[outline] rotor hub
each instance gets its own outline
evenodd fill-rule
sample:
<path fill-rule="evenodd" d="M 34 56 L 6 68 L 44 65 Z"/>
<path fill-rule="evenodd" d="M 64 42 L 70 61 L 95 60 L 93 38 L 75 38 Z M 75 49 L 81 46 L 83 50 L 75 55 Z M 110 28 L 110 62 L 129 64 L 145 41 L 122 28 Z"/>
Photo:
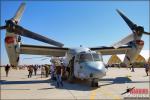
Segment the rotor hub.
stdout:
<path fill-rule="evenodd" d="M 6 29 L 10 32 L 14 32 L 15 28 L 15 24 L 16 25 L 12 20 L 7 20 L 5 21 L 6 23 Z"/>
<path fill-rule="evenodd" d="M 144 31 L 144 28 L 142 26 L 138 26 L 138 28 L 137 26 L 135 30 L 138 36 L 141 36 Z"/>

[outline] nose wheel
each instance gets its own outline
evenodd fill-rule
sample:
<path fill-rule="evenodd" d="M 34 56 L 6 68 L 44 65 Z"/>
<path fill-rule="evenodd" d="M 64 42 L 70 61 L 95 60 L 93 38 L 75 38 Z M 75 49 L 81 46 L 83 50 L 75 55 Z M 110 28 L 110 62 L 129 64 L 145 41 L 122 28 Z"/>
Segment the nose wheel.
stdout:
<path fill-rule="evenodd" d="M 99 87 L 98 83 L 98 79 L 92 79 L 91 83 L 91 87 Z"/>

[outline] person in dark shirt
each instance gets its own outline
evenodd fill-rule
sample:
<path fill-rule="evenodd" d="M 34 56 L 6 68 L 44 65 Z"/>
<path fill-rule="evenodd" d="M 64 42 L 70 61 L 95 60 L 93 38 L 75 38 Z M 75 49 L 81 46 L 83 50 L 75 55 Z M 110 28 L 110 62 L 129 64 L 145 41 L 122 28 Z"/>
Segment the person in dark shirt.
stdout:
<path fill-rule="evenodd" d="M 145 70 L 145 71 L 148 77 L 148 75 L 149 68 L 148 64 L 144 64 Z"/>
<path fill-rule="evenodd" d="M 38 67 L 36 64 L 35 66 L 33 66 L 35 76 L 36 76 Z"/>
<path fill-rule="evenodd" d="M 9 69 L 10 71 L 10 66 L 7 64 L 5 68 L 6 76 L 7 77 L 8 77 Z"/>
<path fill-rule="evenodd" d="M 131 72 L 135 72 L 134 67 L 134 65 L 132 64 L 130 64 L 131 70 Z"/>
<path fill-rule="evenodd" d="M 49 71 L 49 69 L 47 65 L 45 65 L 45 76 L 48 77 Z"/>
<path fill-rule="evenodd" d="M 29 75 L 28 73 L 28 78 L 31 78 L 32 76 L 33 71 L 33 67 L 34 66 L 30 65 L 29 64 L 28 69 Z"/>

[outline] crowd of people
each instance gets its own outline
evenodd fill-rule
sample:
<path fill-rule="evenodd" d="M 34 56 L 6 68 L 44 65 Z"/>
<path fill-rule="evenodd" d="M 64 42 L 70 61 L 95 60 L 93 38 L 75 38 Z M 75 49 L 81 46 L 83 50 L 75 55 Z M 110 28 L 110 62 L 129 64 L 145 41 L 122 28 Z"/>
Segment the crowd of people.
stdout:
<path fill-rule="evenodd" d="M 54 62 L 50 65 L 47 64 L 43 65 L 25 65 L 19 66 L 19 70 L 27 70 L 28 72 L 28 73 L 27 77 L 30 78 L 34 75 L 35 76 L 37 76 L 37 72 L 38 70 L 38 75 L 42 76 L 40 77 L 42 78 L 46 78 L 50 76 L 51 81 L 52 80 L 56 80 L 57 86 L 58 87 L 62 86 L 63 88 L 62 76 L 65 68 L 64 67 L 62 62 L 60 61 L 56 61 L 58 62 Z M 7 64 L 5 67 L 6 77 L 8 77 L 8 75 L 9 71 L 12 66 L 11 66 Z"/>
<path fill-rule="evenodd" d="M 38 73 L 41 75 L 41 78 L 48 77 L 49 77 L 49 75 L 51 71 L 50 69 L 51 65 L 44 64 L 46 65 L 30 65 L 26 66 L 26 67 L 28 71 L 28 78 L 31 78 L 34 73 L 35 77 L 37 74 L 37 72 L 38 70 L 42 72 Z"/>
<path fill-rule="evenodd" d="M 139 68 L 143 68 L 144 67 L 146 75 L 149 76 L 150 74 L 150 64 L 149 63 L 145 63 L 144 66 L 139 67 Z M 125 68 L 130 68 L 131 72 L 135 72 L 135 68 L 137 68 L 135 64 L 134 63 L 130 63 L 130 66 Z M 117 63 L 116 66 L 114 66 L 115 64 L 109 65 L 110 64 L 106 64 L 105 67 L 107 69 L 113 66 L 113 67 L 116 67 L 120 68 L 122 67 L 118 64 Z M 123 66 L 123 68 L 124 68 L 124 67 Z"/>
<path fill-rule="evenodd" d="M 62 61 L 60 60 L 54 60 L 56 61 L 51 61 L 51 65 L 46 64 L 44 65 L 27 65 L 19 66 L 19 69 L 27 70 L 28 72 L 28 78 L 31 78 L 33 75 L 33 73 L 35 77 L 37 75 L 37 70 L 39 72 L 41 73 L 38 73 L 40 76 L 41 74 L 41 78 L 46 78 L 50 76 L 51 81 L 52 80 L 56 80 L 57 86 L 58 87 L 62 86 L 63 88 L 63 84 L 62 77 L 66 71 L 67 70 L 65 66 L 64 66 Z M 150 75 L 150 68 L 149 64 L 146 63 L 144 66 L 145 70 L 147 76 Z M 9 69 L 10 71 L 11 66 L 7 64 L 5 67 L 6 77 L 8 77 Z M 133 65 L 131 67 L 131 71 L 134 71 L 134 67 L 132 67 Z"/>

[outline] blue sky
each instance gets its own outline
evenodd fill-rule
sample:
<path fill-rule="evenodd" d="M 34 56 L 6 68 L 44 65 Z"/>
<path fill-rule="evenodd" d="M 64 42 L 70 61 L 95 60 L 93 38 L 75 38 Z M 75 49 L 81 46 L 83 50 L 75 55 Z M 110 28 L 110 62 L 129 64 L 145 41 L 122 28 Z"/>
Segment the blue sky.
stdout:
<path fill-rule="evenodd" d="M 126 24 L 118 14 L 115 10 L 119 9 L 125 13 L 125 15 L 129 17 L 132 21 L 138 25 L 144 26 L 145 30 L 149 31 L 149 1 L 69 1 L 54 1 L 50 2 L 46 1 L 26 1 L 26 7 L 24 13 L 20 22 L 20 25 L 32 31 L 43 35 L 56 40 L 65 44 L 65 47 L 78 47 L 82 45 L 86 47 L 105 46 L 109 46 L 131 33 L 131 31 Z M 1 25 L 5 25 L 5 20 L 13 17 L 21 2 L 17 1 L 1 1 Z M 1 36 L 1 61 L 2 65 L 8 63 L 9 63 L 4 44 L 5 30 L 3 30 Z M 27 60 L 23 60 L 23 58 L 32 57 L 28 55 L 21 55 L 20 63 L 24 63 L 28 64 L 35 63 L 41 64 L 42 63 L 49 63 L 49 60 L 41 61 L 39 59 Z M 34 40 L 26 38 L 22 38 L 22 43 L 28 44 L 43 45 L 49 45 L 44 43 Z M 142 38 L 145 43 L 144 49 L 149 49 L 149 37 L 144 35 Z"/>

